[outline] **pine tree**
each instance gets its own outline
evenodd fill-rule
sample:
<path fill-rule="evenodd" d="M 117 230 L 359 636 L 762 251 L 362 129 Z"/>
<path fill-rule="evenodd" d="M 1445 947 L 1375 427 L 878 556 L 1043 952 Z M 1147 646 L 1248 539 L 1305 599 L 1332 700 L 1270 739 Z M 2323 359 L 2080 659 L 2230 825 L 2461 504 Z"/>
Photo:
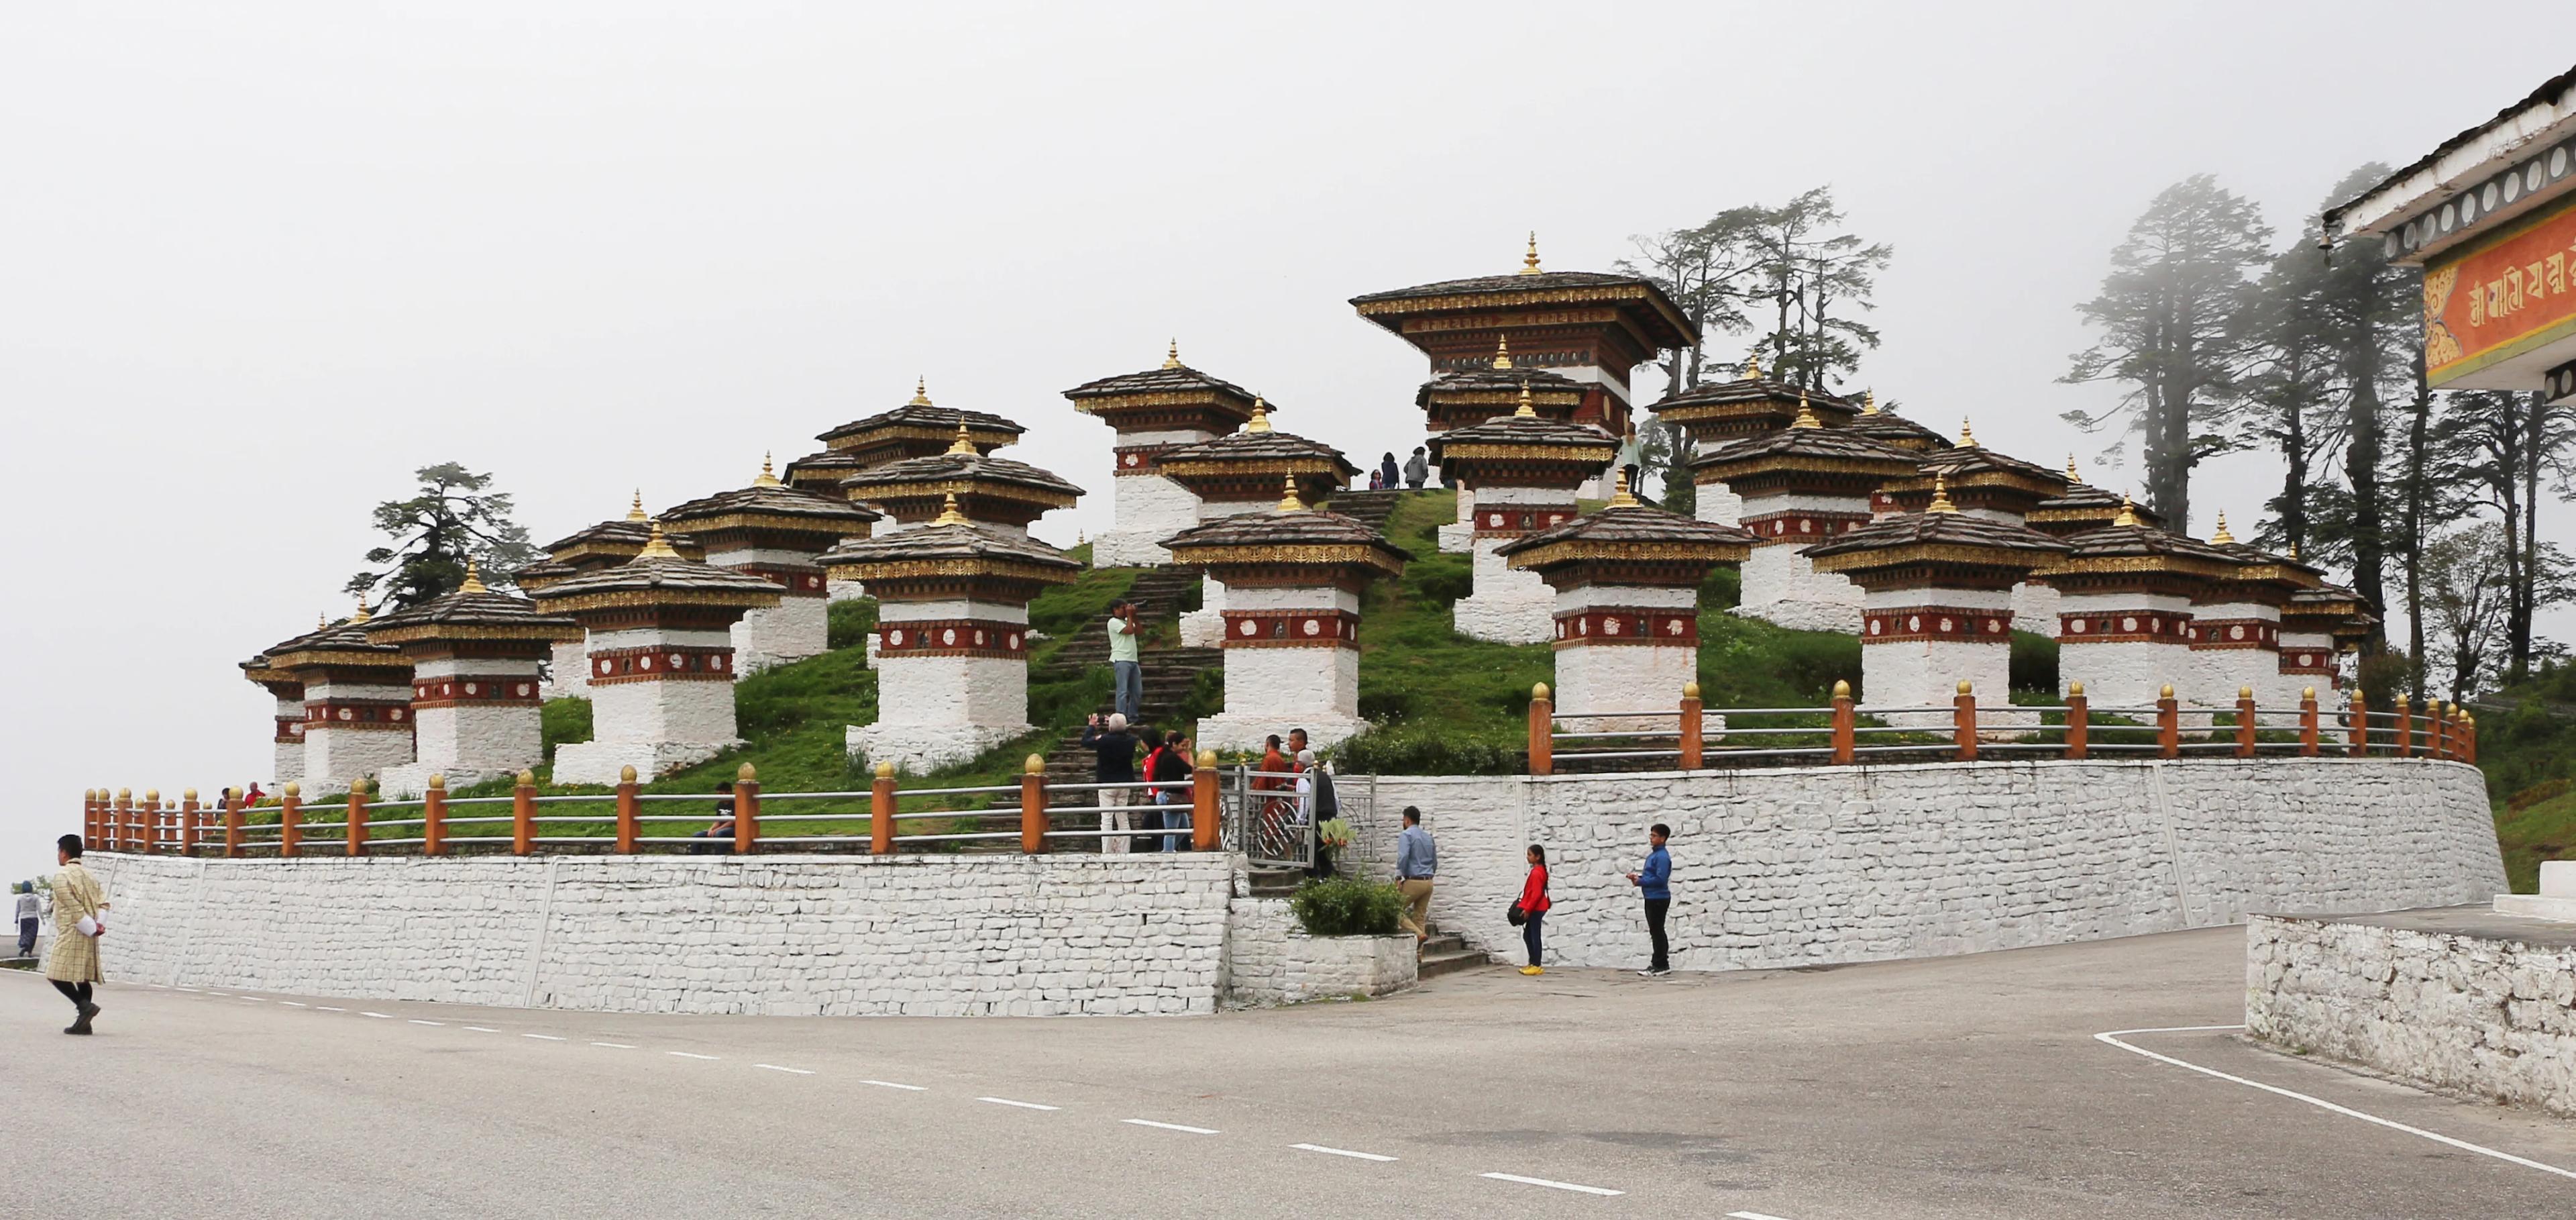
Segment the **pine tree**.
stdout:
<path fill-rule="evenodd" d="M 479 563 L 486 586 L 505 586 L 508 575 L 533 560 L 537 554 L 524 529 L 510 520 L 514 507 L 511 495 L 489 492 L 491 476 L 468 471 L 461 463 L 447 462 L 416 470 L 420 493 L 409 499 L 379 503 L 373 514 L 376 528 L 395 541 L 393 546 L 370 549 L 364 558 L 369 568 L 354 575 L 344 587 L 364 598 L 384 586 L 383 603 L 397 609 L 419 604 L 459 588 L 465 580 L 469 560 Z"/>

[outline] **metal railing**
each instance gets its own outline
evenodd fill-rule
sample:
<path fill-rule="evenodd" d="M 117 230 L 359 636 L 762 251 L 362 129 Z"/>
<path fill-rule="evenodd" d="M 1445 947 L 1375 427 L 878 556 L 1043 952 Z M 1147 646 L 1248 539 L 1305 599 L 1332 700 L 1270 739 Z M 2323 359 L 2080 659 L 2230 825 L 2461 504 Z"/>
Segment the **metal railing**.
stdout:
<path fill-rule="evenodd" d="M 1695 682 L 1670 709 L 1559 713 L 1545 684 L 1534 687 L 1528 715 L 1528 773 L 1543 776 L 1566 770 L 1684 770 L 1757 765 L 1849 765 L 1865 761 L 1973 761 L 1987 757 L 2201 756 L 2328 755 L 2411 757 L 2476 763 L 2475 715 L 2431 700 L 2418 712 L 2401 696 L 2385 711 L 2371 711 L 2359 691 L 2346 703 L 2321 704 L 2310 687 L 2295 708 L 2259 707 L 2250 689 L 2241 689 L 2233 707 L 2184 707 L 2168 684 L 2151 706 L 2093 706 L 2075 682 L 2062 703 L 1981 705 L 1966 681 L 1948 706 L 1857 708 L 1848 682 L 1837 682 L 1828 706 L 1704 709 Z"/>

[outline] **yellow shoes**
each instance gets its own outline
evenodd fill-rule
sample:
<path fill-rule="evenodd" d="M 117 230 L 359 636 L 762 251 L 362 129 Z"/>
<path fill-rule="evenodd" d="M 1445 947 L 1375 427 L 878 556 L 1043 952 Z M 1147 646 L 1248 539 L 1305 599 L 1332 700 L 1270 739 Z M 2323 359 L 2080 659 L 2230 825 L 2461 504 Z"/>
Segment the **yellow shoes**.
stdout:
<path fill-rule="evenodd" d="M 1535 965 L 1529 965 L 1521 968 L 1519 972 L 1525 976 L 1537 976 L 1544 973 L 1543 968 Z"/>

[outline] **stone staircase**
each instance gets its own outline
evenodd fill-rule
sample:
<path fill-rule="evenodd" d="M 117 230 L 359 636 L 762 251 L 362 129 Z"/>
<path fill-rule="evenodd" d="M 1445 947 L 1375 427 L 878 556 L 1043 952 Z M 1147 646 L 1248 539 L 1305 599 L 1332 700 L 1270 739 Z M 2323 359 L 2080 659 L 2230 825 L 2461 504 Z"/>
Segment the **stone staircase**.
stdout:
<path fill-rule="evenodd" d="M 1171 564 L 1141 570 L 1126 595 L 1140 606 L 1138 620 L 1147 632 L 1139 653 L 1144 674 L 1136 729 L 1175 727 L 1202 673 L 1222 671 L 1222 651 L 1214 648 L 1188 648 L 1153 642 L 1172 635 L 1183 599 L 1201 579 L 1198 570 Z M 1104 669 L 1110 664 L 1105 617 L 1091 620 L 1052 655 L 1040 674 L 1049 678 L 1066 678 L 1083 669 Z M 1081 731 L 1071 731 L 1046 753 L 1046 773 L 1049 784 L 1095 783 L 1096 754 L 1080 744 Z M 1067 851 L 1097 850 L 1089 840 L 1066 840 L 1058 848 Z M 1104 717 L 1115 710 L 1114 701 L 1105 701 L 1093 709 Z M 1061 804 L 1091 803 L 1072 793 Z"/>
<path fill-rule="evenodd" d="M 1470 948 L 1459 933 L 1441 931 L 1435 921 L 1429 926 L 1430 936 L 1423 942 L 1418 967 L 1418 978 L 1423 980 L 1492 963 L 1488 954 Z"/>
<path fill-rule="evenodd" d="M 1334 493 L 1324 505 L 1331 511 L 1358 519 L 1383 533 L 1387 522 L 1403 491 L 1380 490 L 1376 491 L 1342 491 Z"/>

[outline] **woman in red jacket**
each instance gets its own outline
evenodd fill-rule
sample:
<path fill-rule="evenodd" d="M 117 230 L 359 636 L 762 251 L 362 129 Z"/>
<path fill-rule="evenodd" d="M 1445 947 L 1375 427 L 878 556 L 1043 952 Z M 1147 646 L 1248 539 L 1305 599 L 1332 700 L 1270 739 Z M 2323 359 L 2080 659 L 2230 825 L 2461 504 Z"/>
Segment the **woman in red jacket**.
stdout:
<path fill-rule="evenodd" d="M 1542 926 L 1545 913 L 1553 906 L 1548 894 L 1548 873 L 1544 848 L 1533 843 L 1527 850 L 1527 859 L 1531 867 L 1515 909 L 1523 915 L 1522 929 L 1529 962 L 1519 973 L 1528 976 L 1542 975 Z"/>

